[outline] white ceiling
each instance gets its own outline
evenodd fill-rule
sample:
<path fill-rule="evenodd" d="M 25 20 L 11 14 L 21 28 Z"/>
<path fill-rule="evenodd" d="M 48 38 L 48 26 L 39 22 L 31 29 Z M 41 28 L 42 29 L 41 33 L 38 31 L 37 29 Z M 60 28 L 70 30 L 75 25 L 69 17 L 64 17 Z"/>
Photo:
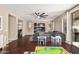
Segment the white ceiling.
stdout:
<path fill-rule="evenodd" d="M 48 16 L 46 20 L 51 19 L 53 19 L 64 12 L 70 8 L 74 6 L 74 4 L 6 4 L 8 5 L 4 5 L 8 8 L 9 8 L 15 12 L 16 12 L 16 14 L 24 18 L 24 19 L 33 20 L 34 19 L 35 21 L 35 17 L 31 14 L 39 10 L 40 12 L 44 12 L 48 14 Z"/>

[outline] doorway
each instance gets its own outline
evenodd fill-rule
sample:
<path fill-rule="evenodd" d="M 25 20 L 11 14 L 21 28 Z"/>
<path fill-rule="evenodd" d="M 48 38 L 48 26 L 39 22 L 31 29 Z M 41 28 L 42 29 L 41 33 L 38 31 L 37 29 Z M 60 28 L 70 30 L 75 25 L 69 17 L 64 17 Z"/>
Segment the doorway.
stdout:
<path fill-rule="evenodd" d="M 16 17 L 11 15 L 8 15 L 8 42 L 10 42 L 14 40 L 16 40 L 16 30 L 17 32 L 16 27 Z"/>
<path fill-rule="evenodd" d="M 23 34 L 22 36 L 23 26 L 23 21 L 22 20 L 18 20 L 18 39 L 22 39 L 22 38 Z"/>
<path fill-rule="evenodd" d="M 22 37 L 22 29 L 18 29 L 18 39 L 21 39 Z"/>

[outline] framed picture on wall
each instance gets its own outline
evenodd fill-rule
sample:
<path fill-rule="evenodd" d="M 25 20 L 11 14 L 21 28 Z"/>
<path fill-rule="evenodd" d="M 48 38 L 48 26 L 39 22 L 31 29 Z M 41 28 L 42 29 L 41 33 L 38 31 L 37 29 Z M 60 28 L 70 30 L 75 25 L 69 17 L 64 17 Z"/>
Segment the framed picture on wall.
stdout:
<path fill-rule="evenodd" d="M 4 29 L 3 28 L 3 18 L 4 17 L 0 16 L 0 30 Z"/>

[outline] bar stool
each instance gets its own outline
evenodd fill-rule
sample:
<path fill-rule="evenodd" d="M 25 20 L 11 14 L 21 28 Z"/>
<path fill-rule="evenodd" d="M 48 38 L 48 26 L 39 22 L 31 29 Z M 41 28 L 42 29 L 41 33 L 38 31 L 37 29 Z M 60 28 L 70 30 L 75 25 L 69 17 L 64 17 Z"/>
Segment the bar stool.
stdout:
<path fill-rule="evenodd" d="M 62 40 L 61 36 L 56 36 L 55 39 L 56 39 L 57 45 L 61 45 L 62 41 Z"/>
<path fill-rule="evenodd" d="M 41 44 L 42 41 L 44 46 L 45 44 L 46 46 L 46 36 L 40 36 L 36 37 L 38 38 L 38 44 L 42 45 Z"/>
<path fill-rule="evenodd" d="M 54 46 L 56 43 L 55 37 L 53 36 L 51 36 L 51 44 Z"/>

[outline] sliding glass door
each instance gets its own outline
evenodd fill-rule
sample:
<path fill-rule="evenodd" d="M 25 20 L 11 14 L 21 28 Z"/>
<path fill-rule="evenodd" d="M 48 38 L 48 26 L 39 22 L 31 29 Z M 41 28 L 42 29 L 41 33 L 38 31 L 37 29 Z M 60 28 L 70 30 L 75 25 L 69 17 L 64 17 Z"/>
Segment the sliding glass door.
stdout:
<path fill-rule="evenodd" d="M 79 44 L 79 10 L 78 10 L 73 13 L 72 14 L 72 33 L 73 41 L 73 45 L 78 46 Z"/>

